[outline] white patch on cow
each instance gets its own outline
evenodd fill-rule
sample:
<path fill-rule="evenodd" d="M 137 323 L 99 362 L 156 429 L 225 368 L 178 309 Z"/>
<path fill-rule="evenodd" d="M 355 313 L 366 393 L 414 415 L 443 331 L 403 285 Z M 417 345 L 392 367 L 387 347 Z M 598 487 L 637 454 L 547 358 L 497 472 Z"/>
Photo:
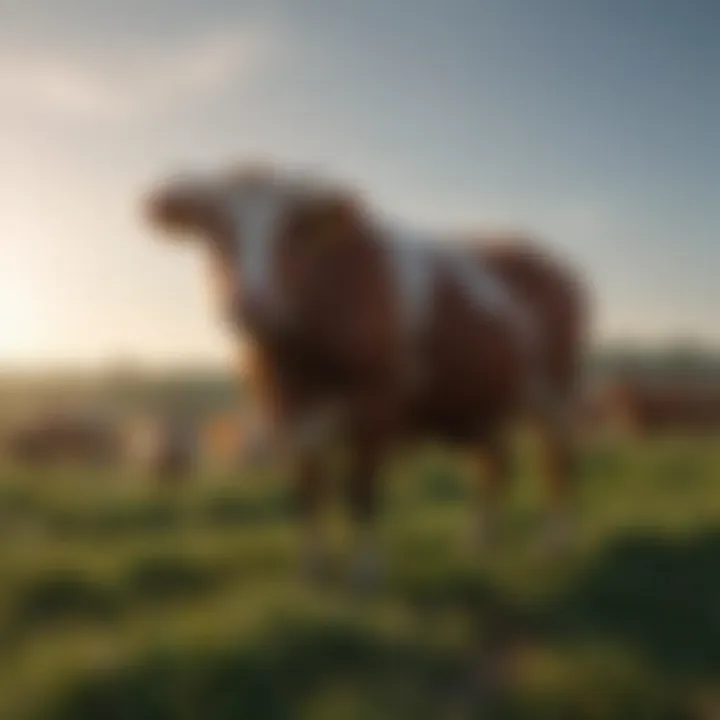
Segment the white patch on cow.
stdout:
<path fill-rule="evenodd" d="M 454 248 L 446 250 L 443 254 L 451 273 L 462 289 L 475 305 L 479 309 L 489 312 L 494 316 L 506 319 L 513 324 L 524 343 L 529 346 L 534 342 L 534 326 L 525 308 L 520 305 L 502 280 L 488 269 L 469 257 L 460 250 Z"/>
<path fill-rule="evenodd" d="M 386 228 L 384 232 L 395 278 L 400 307 L 400 315 L 408 345 L 408 374 L 411 387 L 422 382 L 424 372 L 421 343 L 433 320 L 435 279 L 438 272 L 447 272 L 476 309 L 510 323 L 521 346 L 527 367 L 525 395 L 529 398 L 542 392 L 542 383 L 535 370 L 539 365 L 540 339 L 530 311 L 518 302 L 502 280 L 459 248 L 451 245 L 442 237 L 410 231 Z"/>
<path fill-rule="evenodd" d="M 383 227 L 378 233 L 384 240 L 394 278 L 394 282 L 398 306 L 397 310 L 407 346 L 407 363 L 406 376 L 409 387 L 415 389 L 423 382 L 425 370 L 421 343 L 431 324 L 434 302 L 434 274 L 433 247 L 421 233 L 395 228 Z"/>
<path fill-rule="evenodd" d="M 399 299 L 401 320 L 410 336 L 417 337 L 426 329 L 431 319 L 433 304 L 433 289 L 434 277 L 433 252 L 432 248 L 419 233 L 400 230 L 390 230 L 387 244 L 396 281 L 396 286 Z"/>
<path fill-rule="evenodd" d="M 448 272 L 476 308 L 512 322 L 524 342 L 530 349 L 534 343 L 535 327 L 526 311 L 514 298 L 506 286 L 498 277 L 469 257 L 460 249 L 449 247 L 447 241 L 440 237 L 426 236 L 420 233 L 394 229 L 387 232 L 388 244 L 397 285 L 402 320 L 409 336 L 417 338 L 424 332 L 432 320 L 435 277 L 441 266 Z"/>
<path fill-rule="evenodd" d="M 445 254 L 452 275 L 477 308 L 489 312 L 496 317 L 509 323 L 520 346 L 525 370 L 523 394 L 526 402 L 533 403 L 535 398 L 546 394 L 546 387 L 538 371 L 541 366 L 540 354 L 542 350 L 537 325 L 530 313 L 530 309 L 520 303 L 501 279 L 487 268 L 468 257 L 460 250 L 452 249 Z"/>
<path fill-rule="evenodd" d="M 236 227 L 236 236 L 238 240 L 236 263 L 241 288 L 246 296 L 276 303 L 279 298 L 273 279 L 275 242 L 277 235 L 278 224 L 288 201 L 286 195 L 278 188 L 262 188 L 255 191 L 241 190 L 232 200 L 233 205 L 232 214 Z"/>
<path fill-rule="evenodd" d="M 289 174 L 264 178 L 257 182 L 245 183 L 241 181 L 221 190 L 221 201 L 228 207 L 235 226 L 236 244 L 236 270 L 238 283 L 246 297 L 258 298 L 276 318 L 288 311 L 274 275 L 276 264 L 276 245 L 282 219 L 292 203 L 317 196 L 323 192 L 323 186 L 309 178 L 297 178 Z"/>

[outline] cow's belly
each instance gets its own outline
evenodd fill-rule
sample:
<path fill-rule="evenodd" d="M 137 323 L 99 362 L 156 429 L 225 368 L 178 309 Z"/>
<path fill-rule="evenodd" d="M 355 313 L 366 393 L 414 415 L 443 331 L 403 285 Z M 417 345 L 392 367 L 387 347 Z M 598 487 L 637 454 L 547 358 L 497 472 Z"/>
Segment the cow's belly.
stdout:
<path fill-rule="evenodd" d="M 504 427 L 517 416 L 522 406 L 522 380 L 520 376 L 506 379 L 497 378 L 494 385 L 490 376 L 483 373 L 482 368 L 473 373 L 458 374 L 433 384 L 412 403 L 410 410 L 410 425 L 413 433 L 451 442 L 468 442 L 489 435 Z"/>
<path fill-rule="evenodd" d="M 449 411 L 443 408 L 431 407 L 425 407 L 415 412 L 411 421 L 409 434 L 412 440 L 425 439 L 453 444 L 467 444 L 481 441 L 493 436 L 500 427 L 505 427 L 511 415 L 495 408 L 491 412 L 489 408 L 479 406 L 471 411 L 459 410 Z"/>

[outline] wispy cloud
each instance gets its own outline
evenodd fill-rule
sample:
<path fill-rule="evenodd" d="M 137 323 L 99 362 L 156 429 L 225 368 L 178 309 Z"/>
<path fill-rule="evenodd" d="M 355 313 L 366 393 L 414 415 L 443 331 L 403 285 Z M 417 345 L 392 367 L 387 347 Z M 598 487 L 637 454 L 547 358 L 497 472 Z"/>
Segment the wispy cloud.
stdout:
<path fill-rule="evenodd" d="M 0 55 L 0 106 L 83 119 L 129 119 L 180 108 L 251 80 L 277 56 L 280 46 L 277 35 L 266 27 L 245 25 L 210 33 L 170 45 L 161 43 L 139 47 L 129 45 L 121 52 L 84 54 L 70 51 L 57 55 L 40 50 Z"/>

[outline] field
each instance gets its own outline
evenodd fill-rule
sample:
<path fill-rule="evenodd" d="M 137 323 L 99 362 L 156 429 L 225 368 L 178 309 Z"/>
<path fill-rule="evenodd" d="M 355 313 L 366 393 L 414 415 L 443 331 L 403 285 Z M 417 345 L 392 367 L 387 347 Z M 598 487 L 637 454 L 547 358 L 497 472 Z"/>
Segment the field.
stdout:
<path fill-rule="evenodd" d="M 492 553 L 471 554 L 464 540 L 470 516 L 470 490 L 449 459 L 432 450 L 396 468 L 388 477 L 381 543 L 389 564 L 383 588 L 370 598 L 351 594 L 338 561 L 338 572 L 325 589 L 308 587 L 298 575 L 296 533 L 283 484 L 274 478 L 208 478 L 171 495 L 138 481 L 67 470 L 46 476 L 8 467 L 0 472 L 0 717 L 151 719 L 176 718 L 544 718 L 720 718 L 720 444 L 697 441 L 596 446 L 587 453 L 581 474 L 581 525 L 577 547 L 569 556 L 552 560 L 536 553 L 532 537 L 542 505 L 530 462 L 519 463 L 517 480 L 505 512 L 505 531 Z M 336 548 L 341 562 L 348 546 L 344 525 L 338 521 Z"/>

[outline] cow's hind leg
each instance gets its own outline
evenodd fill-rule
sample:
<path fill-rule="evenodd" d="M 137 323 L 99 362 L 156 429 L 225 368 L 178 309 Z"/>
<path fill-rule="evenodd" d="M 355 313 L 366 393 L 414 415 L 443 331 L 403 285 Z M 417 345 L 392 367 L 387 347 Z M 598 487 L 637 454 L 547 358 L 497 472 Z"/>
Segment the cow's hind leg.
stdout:
<path fill-rule="evenodd" d="M 475 493 L 474 513 L 471 528 L 470 542 L 474 550 L 484 550 L 496 540 L 499 530 L 499 520 L 506 493 L 510 470 L 510 454 L 508 445 L 504 438 L 496 437 L 491 440 L 482 442 L 472 453 L 473 486 Z"/>
<path fill-rule="evenodd" d="M 330 567 L 327 538 L 325 537 L 323 515 L 328 488 L 326 472 L 321 453 L 307 453 L 296 461 L 294 490 L 295 488 L 295 504 L 304 535 L 300 550 L 303 554 L 303 570 L 312 582 L 324 581 L 327 577 Z"/>
<path fill-rule="evenodd" d="M 389 390 L 378 388 L 364 394 L 358 400 L 349 437 L 350 465 L 347 480 L 347 497 L 354 526 L 356 541 L 351 571 L 353 584 L 358 591 L 371 591 L 382 578 L 382 569 L 377 544 L 377 525 L 380 508 L 380 474 L 385 460 L 397 437 L 398 422 L 400 405 L 391 385 Z"/>

